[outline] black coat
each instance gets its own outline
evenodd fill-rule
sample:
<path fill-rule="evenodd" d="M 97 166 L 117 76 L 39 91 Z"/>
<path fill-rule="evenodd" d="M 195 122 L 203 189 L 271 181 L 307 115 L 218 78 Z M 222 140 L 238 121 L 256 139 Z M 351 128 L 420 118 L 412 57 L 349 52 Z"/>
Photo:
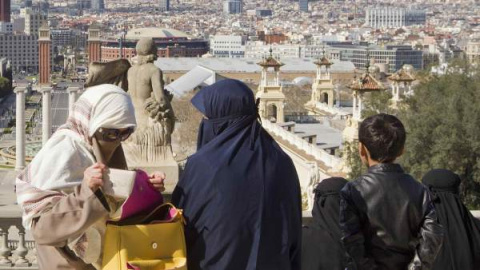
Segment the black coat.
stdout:
<path fill-rule="evenodd" d="M 340 203 L 339 192 L 347 182 L 344 178 L 334 178 L 323 179 L 315 188 L 315 198 L 312 213 L 312 224 L 303 227 L 302 252 L 302 270 L 343 270 L 347 268 L 348 259 L 341 242 L 341 232 L 339 224 L 339 213 Z"/>
<path fill-rule="evenodd" d="M 235 80 L 223 80 L 201 90 L 192 100 L 193 105 L 208 118 L 203 120 L 199 130 L 198 151 L 188 159 L 185 170 L 172 195 L 172 201 L 178 208 L 183 208 L 187 224 L 185 229 L 187 245 L 188 269 L 243 270 L 247 269 L 300 270 L 301 240 L 301 198 L 298 177 L 292 161 L 289 157 L 263 128 L 257 120 L 258 115 L 252 91 L 244 84 Z"/>
<path fill-rule="evenodd" d="M 367 173 L 354 181 L 347 184 L 341 191 L 341 206 L 340 223 L 343 236 L 342 241 L 348 253 L 353 259 L 358 270 L 386 269 L 391 270 L 405 270 L 412 261 L 416 268 L 412 269 L 431 269 L 432 264 L 441 246 L 443 238 L 443 230 L 438 220 L 429 192 L 423 185 L 404 172 L 400 165 L 394 164 L 378 164 L 369 168 Z"/>
<path fill-rule="evenodd" d="M 446 232 L 443 246 L 434 263 L 433 270 L 476 270 L 480 269 L 480 228 L 476 220 L 462 202 L 459 195 L 459 188 L 461 181 L 459 176 L 450 171 L 441 169 L 437 169 L 429 172 L 423 177 L 422 181 L 431 191 L 433 195 L 436 210 L 439 220 Z"/>

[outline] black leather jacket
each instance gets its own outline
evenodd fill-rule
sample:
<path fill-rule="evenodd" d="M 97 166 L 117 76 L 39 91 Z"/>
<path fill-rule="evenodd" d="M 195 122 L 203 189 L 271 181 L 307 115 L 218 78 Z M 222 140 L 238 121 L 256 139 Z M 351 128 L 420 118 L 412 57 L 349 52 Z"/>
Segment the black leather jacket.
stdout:
<path fill-rule="evenodd" d="M 437 219 L 436 213 L 428 191 L 423 185 L 404 172 L 399 164 L 379 164 L 369 168 L 368 172 L 359 178 L 347 184 L 341 191 L 340 225 L 343 233 L 342 241 L 346 250 L 353 259 L 358 270 L 380 270 L 431 269 L 432 264 L 443 242 L 443 229 Z"/>

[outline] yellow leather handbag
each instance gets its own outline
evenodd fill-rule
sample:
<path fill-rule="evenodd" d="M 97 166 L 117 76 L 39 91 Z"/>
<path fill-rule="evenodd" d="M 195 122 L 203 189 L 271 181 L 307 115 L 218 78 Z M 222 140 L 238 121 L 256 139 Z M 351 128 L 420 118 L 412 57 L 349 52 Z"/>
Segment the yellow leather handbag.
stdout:
<path fill-rule="evenodd" d="M 186 253 L 186 246 L 184 232 L 184 219 L 181 210 L 177 209 L 171 204 L 165 203 L 158 207 L 149 215 L 145 218 L 137 219 L 133 219 L 107 224 L 103 253 L 102 270 L 168 270 L 172 269 L 187 270 Z"/>

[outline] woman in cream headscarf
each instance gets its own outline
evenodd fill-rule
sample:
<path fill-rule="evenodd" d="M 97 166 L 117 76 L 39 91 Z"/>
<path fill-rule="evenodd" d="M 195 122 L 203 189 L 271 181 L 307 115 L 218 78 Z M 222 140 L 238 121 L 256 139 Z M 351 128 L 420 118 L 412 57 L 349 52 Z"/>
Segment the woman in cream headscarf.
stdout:
<path fill-rule="evenodd" d="M 106 167 L 126 169 L 127 167 L 121 144 L 132 133 L 136 126 L 134 110 L 131 99 L 122 89 L 113 85 L 104 84 L 88 88 L 76 103 L 66 123 L 57 130 L 27 167 L 18 177 L 16 181 L 17 200 L 23 211 L 23 225 L 32 231 L 37 244 L 37 255 L 40 269 L 50 270 L 59 269 L 94 269 L 101 258 L 101 237 L 110 209 L 100 188 L 103 184 L 102 174 Z M 164 173 L 154 173 L 150 180 L 157 189 L 163 191 Z"/>

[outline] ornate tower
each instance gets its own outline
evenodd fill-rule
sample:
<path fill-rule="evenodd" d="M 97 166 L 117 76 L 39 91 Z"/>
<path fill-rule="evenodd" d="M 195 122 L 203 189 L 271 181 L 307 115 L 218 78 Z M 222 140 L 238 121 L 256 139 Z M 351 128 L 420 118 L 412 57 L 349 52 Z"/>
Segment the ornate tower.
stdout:
<path fill-rule="evenodd" d="M 348 88 L 352 90 L 353 100 L 353 115 L 348 117 L 346 127 L 343 131 L 343 149 L 344 153 L 343 157 L 345 165 L 343 171 L 349 173 L 350 169 L 347 164 L 352 154 L 356 156 L 356 146 L 358 143 L 358 132 L 359 124 L 362 118 L 363 102 L 363 95 L 368 92 L 376 92 L 385 90 L 385 88 L 381 82 L 376 79 L 370 72 L 370 68 L 369 61 L 367 61 L 366 69 L 366 73 L 362 74 L 358 79 L 356 76 Z M 367 60 L 368 58 L 368 52 L 367 54 Z"/>
<path fill-rule="evenodd" d="M 51 48 L 50 29 L 45 22 L 39 29 L 39 41 L 38 39 L 39 45 L 39 85 L 48 85 L 50 81 L 51 63 Z"/>
<path fill-rule="evenodd" d="M 89 27 L 88 34 L 88 61 L 89 63 L 96 62 L 100 62 L 101 60 L 101 44 L 100 33 L 100 29 L 101 28 L 96 25 L 92 25 Z"/>
<path fill-rule="evenodd" d="M 311 100 L 307 103 L 305 107 L 313 112 L 318 102 L 325 103 L 329 108 L 333 108 L 334 102 L 334 87 L 332 77 L 331 79 L 330 67 L 333 63 L 325 56 L 325 51 L 324 49 L 322 58 L 318 59 L 314 62 L 317 67 L 316 77 L 314 82 L 312 86 L 312 93 Z"/>
<path fill-rule="evenodd" d="M 261 117 L 279 123 L 284 123 L 284 105 L 285 97 L 282 91 L 282 87 L 280 83 L 280 67 L 285 65 L 273 57 L 271 47 L 269 57 L 264 57 L 261 62 L 257 63 L 258 65 L 262 67 L 261 79 L 256 97 L 256 98 L 260 100 L 259 107 L 259 113 Z"/>
<path fill-rule="evenodd" d="M 409 65 L 404 65 L 402 68 L 388 78 L 392 81 L 392 100 L 394 105 L 401 100 L 400 93 L 402 87 L 403 89 L 403 95 L 409 95 L 413 93 L 411 88 L 412 82 L 416 80 L 415 76 L 413 74 L 413 67 Z"/>

